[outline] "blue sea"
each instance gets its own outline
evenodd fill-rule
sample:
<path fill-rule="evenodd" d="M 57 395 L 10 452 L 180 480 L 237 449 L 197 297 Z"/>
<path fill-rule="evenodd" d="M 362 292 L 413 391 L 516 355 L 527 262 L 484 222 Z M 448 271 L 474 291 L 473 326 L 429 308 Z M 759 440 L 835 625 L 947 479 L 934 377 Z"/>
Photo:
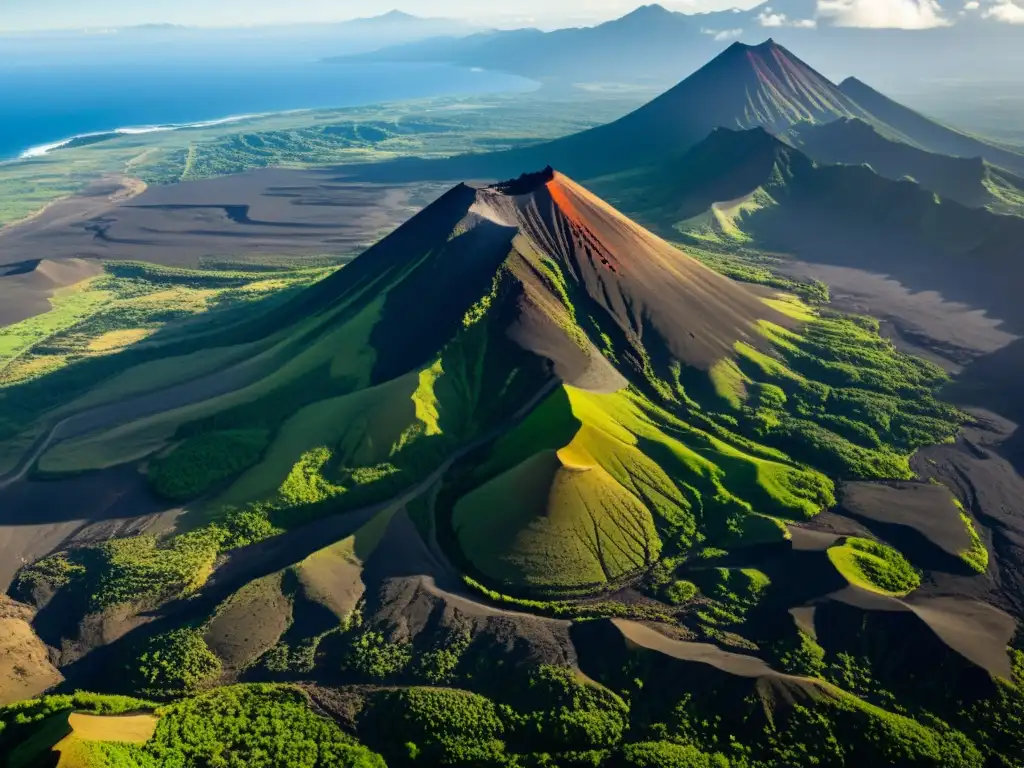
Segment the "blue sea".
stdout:
<path fill-rule="evenodd" d="M 271 50 L 263 57 L 258 49 L 227 55 L 222 50 L 209 54 L 194 50 L 175 52 L 116 51 L 110 55 L 42 56 L 37 50 L 3 50 L 5 41 L 0 37 L 0 159 L 15 158 L 29 151 L 81 135 L 130 128 L 190 124 L 239 116 L 313 108 L 348 107 L 382 102 L 452 95 L 526 91 L 537 87 L 532 81 L 511 75 L 444 65 L 375 63 L 304 58 L 296 51 Z"/>

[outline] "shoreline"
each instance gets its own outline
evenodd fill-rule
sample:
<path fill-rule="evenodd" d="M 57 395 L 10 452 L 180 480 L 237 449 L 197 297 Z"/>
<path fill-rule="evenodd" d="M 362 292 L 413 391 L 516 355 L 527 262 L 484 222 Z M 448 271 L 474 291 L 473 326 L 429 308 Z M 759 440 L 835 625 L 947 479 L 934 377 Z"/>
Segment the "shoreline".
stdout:
<path fill-rule="evenodd" d="M 342 110 L 368 106 L 413 102 L 443 98 L 459 98 L 465 96 L 483 96 L 510 93 L 528 93 L 542 87 L 542 83 L 522 76 L 513 76 L 529 85 L 521 88 L 497 87 L 480 92 L 472 91 L 468 92 L 454 91 L 423 97 L 374 99 L 370 101 L 328 106 L 319 105 L 267 110 L 190 121 L 121 126 L 104 130 L 83 132 L 53 141 L 31 145 L 8 155 L 0 155 L 0 166 L 44 158 L 54 151 L 65 148 L 77 141 L 96 139 L 100 141 L 126 136 L 209 128 L 254 120 L 328 110 Z M 477 67 L 459 67 L 454 68 L 477 74 L 503 75 L 504 73 Z"/>
<path fill-rule="evenodd" d="M 79 140 L 104 137 L 114 138 L 121 136 L 142 135 L 152 133 L 207 128 L 277 115 L 298 113 L 312 110 L 306 109 L 286 110 L 278 112 L 264 112 L 230 116 L 214 119 L 181 123 L 170 123 L 157 125 L 120 127 L 109 130 L 82 133 L 57 141 L 33 146 L 21 151 L 18 155 L 3 159 L 3 163 L 31 160 L 47 156 L 51 152 L 64 148 Z"/>

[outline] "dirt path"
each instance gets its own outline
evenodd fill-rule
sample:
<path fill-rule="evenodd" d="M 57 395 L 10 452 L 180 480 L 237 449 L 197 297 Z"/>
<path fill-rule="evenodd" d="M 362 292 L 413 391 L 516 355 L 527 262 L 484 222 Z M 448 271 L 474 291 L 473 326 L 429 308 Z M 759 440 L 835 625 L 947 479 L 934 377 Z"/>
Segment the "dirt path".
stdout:
<path fill-rule="evenodd" d="M 75 417 L 71 416 L 59 422 L 35 442 L 29 452 L 22 458 L 17 466 L 9 473 L 0 477 L 0 491 L 24 479 L 35 463 L 56 439 L 60 439 L 59 435 L 60 429 Z"/>

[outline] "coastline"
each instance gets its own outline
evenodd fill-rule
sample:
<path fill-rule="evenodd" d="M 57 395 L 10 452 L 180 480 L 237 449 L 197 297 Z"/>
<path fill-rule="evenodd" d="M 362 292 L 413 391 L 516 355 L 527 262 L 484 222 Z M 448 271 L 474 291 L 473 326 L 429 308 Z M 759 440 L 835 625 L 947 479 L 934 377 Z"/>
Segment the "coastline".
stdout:
<path fill-rule="evenodd" d="M 464 76 L 448 86 L 432 89 L 427 93 L 417 92 L 417 88 L 399 88 L 396 93 L 392 82 L 379 93 L 372 94 L 362 93 L 349 94 L 345 89 L 350 87 L 354 74 L 342 71 L 341 90 L 325 100 L 321 97 L 313 97 L 305 103 L 276 106 L 252 104 L 252 112 L 241 105 L 223 105 L 227 111 L 234 107 L 240 110 L 220 116 L 181 120 L 171 119 L 163 123 L 158 116 L 153 122 L 123 123 L 119 126 L 94 128 L 47 141 L 37 140 L 21 146 L 5 146 L 0 154 L 0 166 L 43 158 L 55 151 L 72 145 L 104 142 L 120 137 L 162 132 L 203 129 L 261 119 L 327 110 L 340 110 L 377 105 L 419 101 L 424 99 L 465 97 L 532 91 L 541 86 L 538 82 L 524 77 L 488 70 L 478 67 L 461 67 L 454 65 L 440 65 Z M 466 74 L 471 81 L 486 75 L 490 78 L 485 87 L 469 84 Z M 401 65 L 396 63 L 384 67 L 389 70 Z"/>
<path fill-rule="evenodd" d="M 265 112 L 231 116 L 215 119 L 182 123 L 172 123 L 160 125 L 120 127 L 105 131 L 98 131 L 79 134 L 54 142 L 29 147 L 16 156 L 4 160 L 4 162 L 14 162 L 35 159 L 45 156 L 53 151 L 64 148 L 77 141 L 94 138 L 124 136 L 212 127 L 282 114 L 291 114 L 311 110 L 286 110 L 278 112 Z"/>

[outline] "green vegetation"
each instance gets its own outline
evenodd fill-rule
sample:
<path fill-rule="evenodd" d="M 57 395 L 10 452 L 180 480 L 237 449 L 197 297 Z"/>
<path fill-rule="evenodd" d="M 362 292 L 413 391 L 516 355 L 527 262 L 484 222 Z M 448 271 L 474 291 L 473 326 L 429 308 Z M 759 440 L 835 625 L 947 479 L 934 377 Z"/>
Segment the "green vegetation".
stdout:
<path fill-rule="evenodd" d="M 855 537 L 848 537 L 840 543 L 828 549 L 829 558 L 838 571 L 853 585 L 875 592 L 892 596 L 905 596 L 920 586 L 920 575 L 898 551 L 882 543 Z"/>
<path fill-rule="evenodd" d="M 812 637 L 802 630 L 797 629 L 791 637 L 776 643 L 773 652 L 781 669 L 791 674 L 800 675 L 808 677 L 822 677 L 825 667 L 825 650 Z"/>
<path fill-rule="evenodd" d="M 14 592 L 29 601 L 32 590 L 37 587 L 45 587 L 56 589 L 67 586 L 77 577 L 86 573 L 86 567 L 80 563 L 69 559 L 68 553 L 62 552 L 40 560 L 25 567 L 19 571 Z"/>
<path fill-rule="evenodd" d="M 630 605 L 610 600 L 566 601 L 547 601 L 513 597 L 488 588 L 467 575 L 463 575 L 463 582 L 475 591 L 494 602 L 556 618 L 583 620 L 601 618 L 628 618 L 646 621 L 672 621 L 671 615 L 667 612 L 648 605 Z"/>
<path fill-rule="evenodd" d="M 119 715 L 146 710 L 152 711 L 157 705 L 140 699 L 127 697 L 77 692 L 73 694 L 52 695 L 0 707 L 0 764 L 8 768 L 33 768 L 41 764 L 52 764 L 52 749 L 60 742 L 67 739 L 72 732 L 68 716 L 73 712 L 101 715 Z M 131 763 L 125 768 L 136 768 Z M 107 764 L 99 763 L 96 768 Z"/>
<path fill-rule="evenodd" d="M 971 547 L 960 553 L 961 558 L 973 570 L 981 575 L 987 571 L 989 563 L 989 554 L 972 519 L 958 499 L 953 499 L 960 512 L 960 517 L 971 539 Z"/>
<path fill-rule="evenodd" d="M 167 456 L 154 459 L 149 466 L 149 479 L 154 491 L 163 497 L 172 500 L 185 501 L 196 497 L 258 462 L 269 440 L 269 434 L 264 430 L 236 430 L 207 433 L 188 439 L 171 451 Z"/>
<path fill-rule="evenodd" d="M 717 753 L 710 755 L 691 745 L 681 744 L 665 741 L 645 742 L 627 745 L 623 750 L 623 765 L 633 768 L 729 768 L 730 762 L 724 755 Z"/>
<path fill-rule="evenodd" d="M 200 630 L 184 628 L 152 637 L 146 642 L 133 666 L 129 666 L 129 673 L 136 681 L 136 687 L 154 696 L 178 696 L 194 692 L 205 684 L 213 681 L 221 671 L 221 662 L 208 648 Z"/>
<path fill-rule="evenodd" d="M 695 584 L 689 581 L 683 580 L 675 580 L 668 584 L 664 591 L 664 595 L 667 602 L 674 606 L 682 605 L 692 600 L 697 594 L 698 590 Z"/>
<path fill-rule="evenodd" d="M 390 714 L 386 727 L 393 729 L 392 733 L 400 737 L 390 751 L 394 751 L 401 743 L 409 755 L 428 764 L 453 766 L 468 765 L 505 765 L 507 759 L 504 742 L 500 739 L 506 729 L 494 703 L 482 696 L 459 690 L 414 688 L 391 694 L 380 706 Z"/>
<path fill-rule="evenodd" d="M 98 578 L 91 595 L 92 605 L 98 609 L 118 604 L 190 593 L 202 586 L 211 572 L 222 541 L 223 533 L 215 528 L 179 535 L 166 542 L 159 542 L 153 535 L 111 540 L 83 553 L 88 561 L 93 554 L 99 561 L 88 570 Z"/>
<path fill-rule="evenodd" d="M 214 372 L 219 367 L 254 354 L 252 347 L 224 348 L 223 332 L 254 312 L 284 303 L 295 291 L 326 275 L 329 269 L 311 268 L 292 270 L 182 269 L 128 262 L 104 263 L 104 274 L 60 292 L 52 301 L 54 308 L 49 312 L 0 329 L 0 442 L 18 445 L 21 433 L 36 427 L 46 412 L 63 413 L 109 402 L 178 383 L 185 378 Z M 79 401 L 78 397 L 105 381 L 107 385 Z M 174 359 L 175 351 L 193 353 L 185 358 Z M 119 377 L 131 368 L 134 381 Z M 1 460 L 13 462 L 19 457 L 14 452 Z"/>
<path fill-rule="evenodd" d="M 772 583 L 763 572 L 750 568 L 735 569 L 727 568 L 713 568 L 694 571 L 692 577 L 702 593 L 718 603 L 698 612 L 698 616 L 707 624 L 712 626 L 738 624 L 742 622 L 748 611 L 756 607 Z"/>
<path fill-rule="evenodd" d="M 100 544 L 54 555 L 22 570 L 16 584 L 17 593 L 27 599 L 37 586 L 71 590 L 83 599 L 89 610 L 101 610 L 118 604 L 137 603 L 165 599 L 192 592 L 202 586 L 212 569 L 214 561 L 229 532 L 216 526 L 204 530 L 180 535 L 162 542 L 149 535 L 110 540 Z"/>
<path fill-rule="evenodd" d="M 246 765 L 255 768 L 277 768 L 285 765 L 297 768 L 383 768 L 383 761 L 348 737 L 332 722 L 312 712 L 307 698 L 296 688 L 256 685 L 221 688 L 168 706 L 159 711 L 161 718 L 154 737 L 143 749 L 159 764 L 200 768 L 206 765 Z"/>
<path fill-rule="evenodd" d="M 69 330 L 97 312 L 111 300 L 111 293 L 100 288 L 102 281 L 91 279 L 58 291 L 50 301 L 52 309 L 43 314 L 0 328 L 0 385 L 17 381 L 21 375 L 25 377 L 55 369 L 60 364 L 53 360 L 32 358 L 29 354 L 33 347 Z"/>
<path fill-rule="evenodd" d="M 823 315 L 806 324 L 800 333 L 784 333 L 768 325 L 763 328 L 787 366 L 784 370 L 753 361 L 744 371 L 755 379 L 776 385 L 786 398 L 764 399 L 745 406 L 740 415 L 741 427 L 792 456 L 833 475 L 856 478 L 911 478 L 907 457 L 921 445 L 951 441 L 963 419 L 955 408 L 935 400 L 933 393 L 946 379 L 945 374 L 933 364 L 899 353 L 890 341 L 879 336 L 877 321 L 867 318 Z"/>
<path fill-rule="evenodd" d="M 785 463 L 784 456 L 717 430 L 711 434 L 682 420 L 633 389 L 603 396 L 564 386 L 551 396 L 514 430 L 500 439 L 475 477 L 486 480 L 456 504 L 451 522 L 463 553 L 489 578 L 535 590 L 578 591 L 604 585 L 653 565 L 664 550 L 685 551 L 700 541 L 759 543 L 784 539 L 785 527 L 768 515 L 799 519 L 809 517 L 832 502 L 832 484 L 820 474 Z M 589 515 L 600 523 L 578 525 L 577 517 Z M 529 494 L 537 497 L 531 505 L 521 503 Z"/>
<path fill-rule="evenodd" d="M 153 737 L 141 745 L 94 741 L 73 741 L 70 752 L 79 768 L 210 768 L 214 766 L 250 766 L 257 768 L 385 768 L 383 760 L 342 732 L 333 722 L 312 712 L 308 698 L 298 689 L 285 686 L 245 685 L 217 689 L 155 710 L 159 720 Z M 147 702 L 119 697 L 99 697 L 88 694 L 53 696 L 0 709 L 0 722 L 8 727 L 0 729 L 0 746 L 19 745 L 12 754 L 29 752 L 26 747 L 36 747 L 26 762 L 7 762 L 15 767 L 36 765 L 67 732 L 67 716 L 72 710 L 114 714 L 157 707 Z M 63 713 L 65 730 L 36 735 L 40 722 L 44 726 Z"/>
<path fill-rule="evenodd" d="M 383 680 L 401 674 L 412 661 L 412 648 L 407 644 L 389 641 L 379 632 L 367 631 L 357 634 L 352 641 L 344 663 L 348 669 L 365 677 L 378 680 Z"/>
<path fill-rule="evenodd" d="M 360 736 L 380 751 L 393 767 L 422 763 L 434 765 L 526 766 L 554 764 L 595 765 L 621 742 L 628 727 L 629 706 L 616 694 L 581 679 L 570 669 L 543 665 L 527 671 L 517 670 L 505 675 L 501 693 L 493 698 L 469 690 L 413 687 L 374 695 L 359 721 Z"/>

